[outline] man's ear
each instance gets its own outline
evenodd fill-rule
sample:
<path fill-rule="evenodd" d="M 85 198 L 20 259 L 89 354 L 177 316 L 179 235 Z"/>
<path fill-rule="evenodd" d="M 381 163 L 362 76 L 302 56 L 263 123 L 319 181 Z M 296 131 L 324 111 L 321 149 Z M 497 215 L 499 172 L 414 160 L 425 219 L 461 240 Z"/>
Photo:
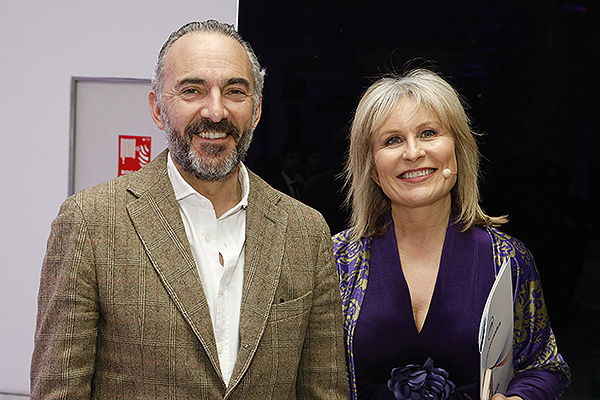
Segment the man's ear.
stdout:
<path fill-rule="evenodd" d="M 258 124 L 259 121 L 262 113 L 262 95 L 261 95 L 258 106 L 256 109 L 254 119 L 254 124 L 253 128 L 255 129 Z"/>
<path fill-rule="evenodd" d="M 148 99 L 152 118 L 155 123 L 160 130 L 164 130 L 164 122 L 161 110 L 158 104 L 158 100 L 155 92 L 152 90 L 149 94 Z"/>

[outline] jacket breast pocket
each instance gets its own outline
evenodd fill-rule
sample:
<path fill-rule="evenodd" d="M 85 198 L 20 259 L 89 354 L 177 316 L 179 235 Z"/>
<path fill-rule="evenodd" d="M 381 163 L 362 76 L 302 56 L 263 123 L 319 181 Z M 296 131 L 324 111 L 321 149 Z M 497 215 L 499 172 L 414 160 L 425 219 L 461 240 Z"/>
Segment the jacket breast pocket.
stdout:
<path fill-rule="evenodd" d="M 310 291 L 298 298 L 273 304 L 270 311 L 268 323 L 283 321 L 297 317 L 309 312 L 312 304 L 312 291 Z"/>
<path fill-rule="evenodd" d="M 265 395 L 274 391 L 278 393 L 294 394 L 298 370 L 305 342 L 310 316 L 313 295 L 310 291 L 300 297 L 292 300 L 274 303 L 271 307 L 263 335 L 253 358 L 252 364 L 244 379 L 248 387 L 253 387 L 256 393 L 261 393 L 263 398 L 287 398 L 287 396 Z"/>
<path fill-rule="evenodd" d="M 266 326 L 247 373 L 244 377 L 244 387 L 249 389 L 244 393 L 245 398 L 278 399 L 296 399 L 296 382 L 304 348 L 314 294 L 310 291 L 297 298 L 280 302 L 280 298 L 276 297 L 268 316 Z"/>

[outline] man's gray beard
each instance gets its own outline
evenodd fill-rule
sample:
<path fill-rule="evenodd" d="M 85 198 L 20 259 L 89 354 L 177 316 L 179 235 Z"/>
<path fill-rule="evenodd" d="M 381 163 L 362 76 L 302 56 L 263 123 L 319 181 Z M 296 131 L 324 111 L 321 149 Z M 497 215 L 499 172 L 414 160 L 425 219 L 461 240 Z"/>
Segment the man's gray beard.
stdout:
<path fill-rule="evenodd" d="M 177 133 L 170 123 L 165 113 L 163 113 L 164 123 L 164 129 L 170 152 L 173 159 L 179 166 L 199 179 L 207 181 L 220 181 L 225 179 L 245 158 L 253 137 L 253 129 L 243 131 L 237 140 L 235 148 L 224 160 L 220 162 L 216 159 L 208 159 L 200 157 L 190 146 L 191 139 L 187 140 L 181 135 Z M 213 144 L 207 143 L 202 145 L 202 149 L 208 154 L 217 156 L 227 150 L 227 146 L 222 144 Z M 184 136 L 188 137 L 187 132 Z"/>

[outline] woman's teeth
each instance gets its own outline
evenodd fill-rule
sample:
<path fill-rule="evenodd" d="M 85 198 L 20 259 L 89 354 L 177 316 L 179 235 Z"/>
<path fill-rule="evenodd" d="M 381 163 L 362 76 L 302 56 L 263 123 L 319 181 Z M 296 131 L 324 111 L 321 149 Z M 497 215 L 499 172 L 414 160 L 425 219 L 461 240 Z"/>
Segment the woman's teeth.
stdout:
<path fill-rule="evenodd" d="M 415 178 L 431 174 L 436 170 L 434 169 L 420 169 L 422 170 L 418 170 L 405 173 L 400 176 L 400 178 L 410 179 L 411 178 Z"/>

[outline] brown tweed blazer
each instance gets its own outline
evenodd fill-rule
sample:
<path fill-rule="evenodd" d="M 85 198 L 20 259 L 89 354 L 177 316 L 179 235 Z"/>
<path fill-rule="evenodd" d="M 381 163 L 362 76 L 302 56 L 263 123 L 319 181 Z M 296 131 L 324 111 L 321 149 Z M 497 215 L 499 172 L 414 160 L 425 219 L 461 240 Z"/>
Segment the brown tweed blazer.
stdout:
<path fill-rule="evenodd" d="M 348 399 L 340 298 L 329 230 L 319 213 L 271 188 L 251 172 L 246 238 L 243 297 L 241 309 L 240 350 L 230 383 L 226 388 L 222 379 L 209 311 L 166 167 L 165 151 L 141 170 L 81 192 L 66 200 L 53 224 L 41 275 L 35 345 L 31 367 L 31 399 Z"/>

